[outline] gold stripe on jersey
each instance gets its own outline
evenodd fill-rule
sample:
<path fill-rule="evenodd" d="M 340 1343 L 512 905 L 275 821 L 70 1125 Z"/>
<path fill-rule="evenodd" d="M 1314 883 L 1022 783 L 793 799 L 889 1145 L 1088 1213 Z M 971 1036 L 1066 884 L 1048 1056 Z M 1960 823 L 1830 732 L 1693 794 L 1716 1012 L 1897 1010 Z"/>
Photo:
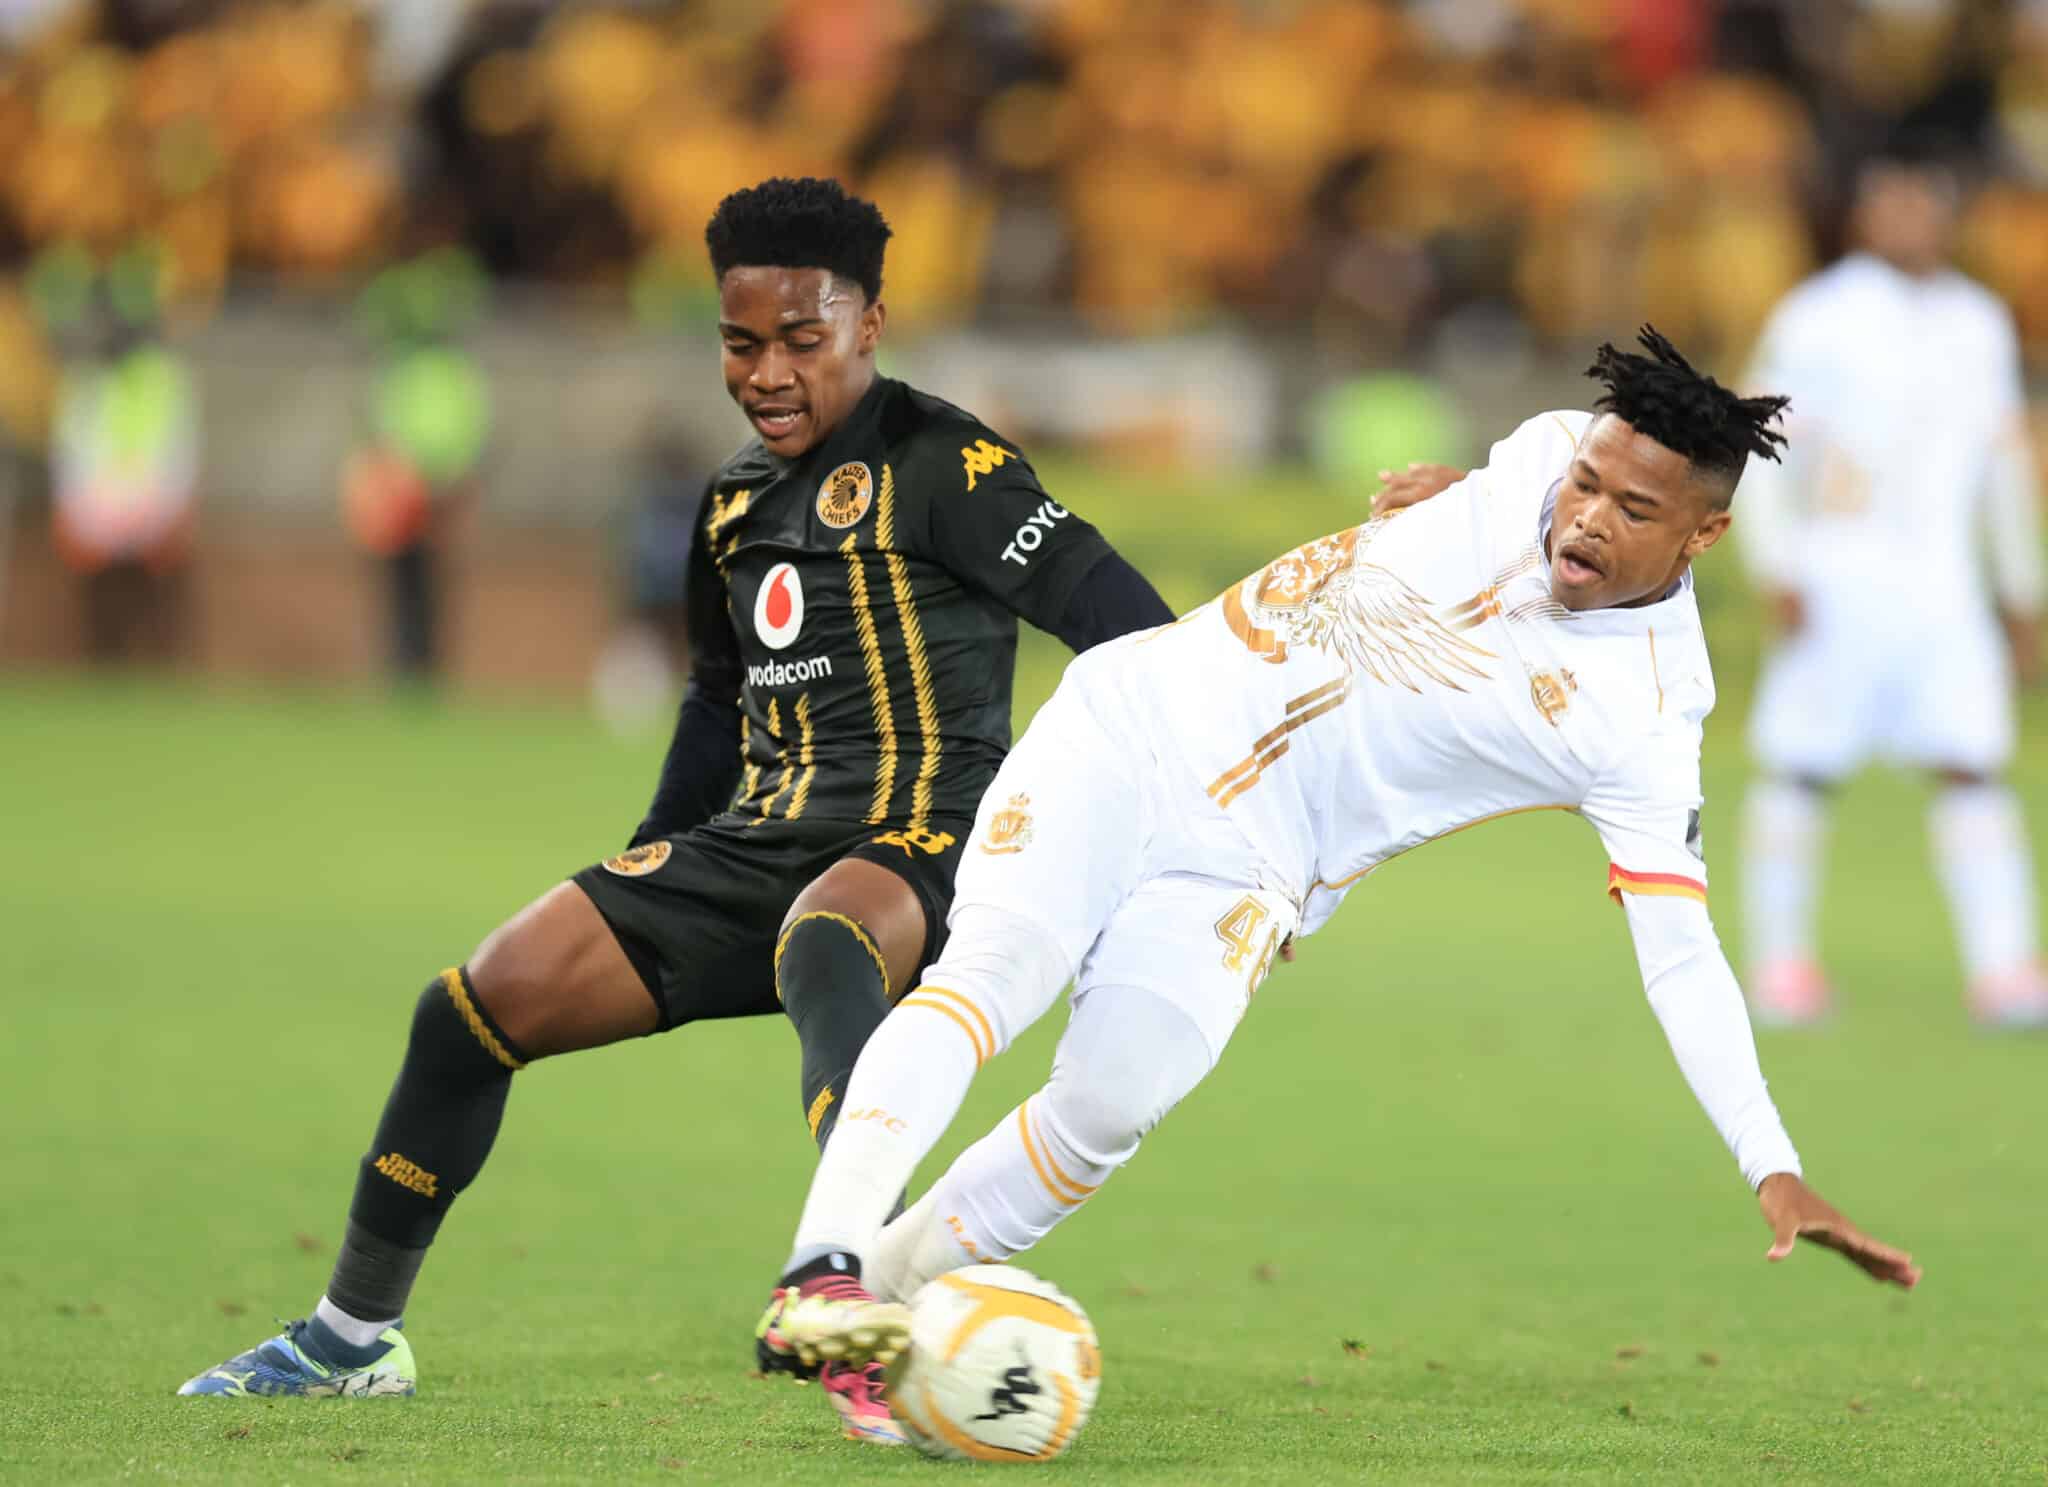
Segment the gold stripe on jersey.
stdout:
<path fill-rule="evenodd" d="M 874 794 L 866 822 L 873 825 L 886 819 L 895 784 L 898 759 L 898 748 L 881 648 L 861 554 L 856 550 L 856 535 L 851 532 L 838 549 L 847 560 L 849 588 L 859 642 L 864 660 L 871 704 L 879 745 Z"/>
<path fill-rule="evenodd" d="M 777 741 L 777 758 L 781 767 L 775 788 L 760 807 L 760 814 L 749 826 L 757 826 L 772 816 L 775 806 L 792 781 L 793 769 L 786 747 L 781 742 L 781 724 L 779 699 L 771 699 L 766 721 L 769 732 Z"/>
<path fill-rule="evenodd" d="M 1489 584 L 1469 599 L 1454 607 L 1449 613 L 1452 629 L 1463 630 L 1474 628 L 1501 614 L 1502 610 L 1499 586 Z"/>
<path fill-rule="evenodd" d="M 750 506 L 751 489 L 742 489 L 726 497 L 714 493 L 711 498 L 712 508 L 706 527 L 706 534 L 715 539 L 720 530 L 744 514 Z"/>
<path fill-rule="evenodd" d="M 905 560 L 893 549 L 893 469 L 884 463 L 877 506 L 876 542 L 883 551 L 911 673 L 920 734 L 921 758 L 913 788 L 908 829 L 915 831 L 925 826 L 931 810 L 933 783 L 940 764 L 942 745 L 930 663 Z"/>
<path fill-rule="evenodd" d="M 1351 691 L 1351 678 L 1345 677 L 1329 682 L 1287 702 L 1285 720 L 1256 741 L 1250 754 L 1217 778 L 1206 791 L 1221 806 L 1228 806 L 1234 799 L 1257 783 L 1264 770 L 1285 754 L 1290 746 L 1286 736 L 1300 727 L 1341 705 Z"/>
<path fill-rule="evenodd" d="M 744 771 L 738 797 L 741 802 L 751 800 L 759 784 L 760 767 L 751 760 L 751 730 L 748 718 L 743 714 L 741 718 L 740 750 L 744 764 Z"/>
<path fill-rule="evenodd" d="M 1653 677 L 1656 687 L 1658 703 L 1658 713 L 1662 713 L 1664 706 L 1664 691 L 1661 684 L 1661 676 L 1657 662 L 1654 627 L 1648 627 L 1648 641 Z"/>
<path fill-rule="evenodd" d="M 799 694 L 795 709 L 795 715 L 800 731 L 797 764 L 800 772 L 785 812 L 785 819 L 793 821 L 801 817 L 805 809 L 815 770 L 811 713 L 808 691 Z"/>

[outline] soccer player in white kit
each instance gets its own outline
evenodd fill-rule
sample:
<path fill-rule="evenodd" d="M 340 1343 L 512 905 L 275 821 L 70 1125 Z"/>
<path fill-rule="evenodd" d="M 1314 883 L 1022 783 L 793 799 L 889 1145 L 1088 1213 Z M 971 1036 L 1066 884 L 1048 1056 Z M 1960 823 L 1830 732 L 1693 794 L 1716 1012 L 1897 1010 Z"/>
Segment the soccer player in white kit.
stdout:
<path fill-rule="evenodd" d="M 1991 1026 L 2048 1025 L 2048 982 L 2039 965 L 2032 859 L 2017 799 L 2000 778 L 2015 746 L 2014 673 L 2033 669 L 2044 588 L 2035 473 L 2026 438 L 2017 334 L 2005 306 L 1945 262 L 1958 205 L 1956 177 L 1927 158 L 1876 161 L 1860 174 L 1853 218 L 1859 249 L 1794 290 L 1771 316 L 1751 379 L 1791 397 L 1786 462 L 1753 464 L 1741 487 L 1743 550 L 1782 631 L 1756 697 L 1751 744 L 1764 773 L 1747 800 L 1744 861 L 1750 995 L 1758 1018 L 1791 1025 L 1823 1017 L 1831 999 L 1815 948 L 1813 908 L 1829 790 L 1873 756 L 1929 771 L 1937 784 L 1929 815 L 1932 850 L 1958 936 L 1973 1015 Z"/>
<path fill-rule="evenodd" d="M 1425 504 L 1307 544 L 1170 626 L 1125 637 L 1077 658 L 983 798 L 941 957 L 865 1046 L 811 1188 L 790 1259 L 758 1334 L 772 1348 L 808 1359 L 888 1360 L 907 1338 L 907 1297 L 937 1274 L 1023 1252 L 1086 1201 L 1218 1059 L 1278 951 L 1324 924 L 1345 894 L 1392 856 L 1450 832 L 1515 811 L 1563 809 L 1588 819 L 1609 850 L 1608 891 L 1627 915 L 1646 989 L 1682 1071 L 1758 1196 L 1781 1259 L 1801 1235 L 1840 1251 L 1875 1277 L 1911 1287 L 1920 1274 L 1908 1256 L 1864 1235 L 1806 1185 L 1759 1068 L 1741 993 L 1709 922 L 1698 832 L 1700 726 L 1715 697 L 1688 566 L 1729 528 L 1728 503 L 1748 454 L 1773 455 L 1781 398 L 1736 398 L 1646 329 L 1647 357 L 1602 348 L 1592 374 L 1607 387 L 1594 412 L 1544 413 L 1494 446 L 1488 464 Z M 976 1069 L 1049 1008 L 1071 978 L 1072 1012 L 1048 1083 L 971 1148 L 900 1219 L 882 1227 L 897 1194 L 956 1113 Z"/>

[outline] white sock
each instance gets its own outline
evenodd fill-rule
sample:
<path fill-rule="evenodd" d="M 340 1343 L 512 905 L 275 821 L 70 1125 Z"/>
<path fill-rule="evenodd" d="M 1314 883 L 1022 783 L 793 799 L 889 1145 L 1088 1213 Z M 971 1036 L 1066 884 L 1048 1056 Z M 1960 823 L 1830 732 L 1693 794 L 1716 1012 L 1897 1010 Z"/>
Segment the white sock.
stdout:
<path fill-rule="evenodd" d="M 902 1260 L 901 1284 L 913 1291 L 938 1275 L 965 1265 L 1002 1262 L 1033 1247 L 1095 1192 L 1123 1160 L 1136 1151 L 1136 1138 L 1112 1161 L 1097 1160 L 1075 1148 L 1055 1122 L 1045 1120 L 1043 1092 L 1009 1114 L 953 1164 L 927 1196 L 931 1203 L 927 1221 Z"/>
<path fill-rule="evenodd" d="M 1817 791 L 1780 779 L 1763 779 L 1752 786 L 1746 802 L 1744 832 L 1744 912 L 1751 970 L 1786 961 L 1814 961 L 1813 909 L 1820 856 L 1825 836 L 1825 803 Z"/>
<path fill-rule="evenodd" d="M 960 905 L 954 912 L 948 949 L 920 986 L 902 999 L 864 1047 L 847 1087 L 842 1113 L 818 1165 L 795 1237 L 790 1267 L 825 1249 L 842 1249 L 865 1261 L 873 1252 L 884 1218 L 914 1171 L 953 1119 L 980 1064 L 1001 1051 L 1054 1001 L 1070 972 L 1056 944 L 1043 931 L 1015 914 L 981 905 Z"/>
<path fill-rule="evenodd" d="M 1929 822 L 1936 869 L 1948 897 L 1967 975 L 1972 982 L 2022 970 L 2032 965 L 2038 950 L 2035 890 L 2031 853 L 2017 799 L 2009 788 L 1996 784 L 1945 787 L 1931 805 Z"/>
<path fill-rule="evenodd" d="M 359 1319 L 344 1311 L 323 1295 L 315 1307 L 315 1317 L 352 1347 L 367 1347 L 375 1344 L 383 1331 L 394 1325 L 397 1319 L 371 1320 Z"/>

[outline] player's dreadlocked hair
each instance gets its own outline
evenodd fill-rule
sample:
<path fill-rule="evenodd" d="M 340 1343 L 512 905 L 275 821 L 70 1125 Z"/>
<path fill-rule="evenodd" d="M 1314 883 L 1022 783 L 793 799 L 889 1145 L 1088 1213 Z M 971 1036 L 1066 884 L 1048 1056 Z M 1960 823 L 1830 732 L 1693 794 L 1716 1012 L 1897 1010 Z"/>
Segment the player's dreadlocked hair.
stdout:
<path fill-rule="evenodd" d="M 714 273 L 721 279 L 729 269 L 741 265 L 824 269 L 860 285 L 870 302 L 880 295 L 885 245 L 892 232 L 875 204 L 849 193 L 834 180 L 776 177 L 724 197 L 706 227 L 705 237 Z"/>
<path fill-rule="evenodd" d="M 1593 407 L 1616 415 L 1640 433 L 1686 457 L 1696 468 L 1724 476 L 1730 496 L 1751 454 L 1775 460 L 1786 436 L 1773 427 L 1790 400 L 1782 396 L 1741 397 L 1696 369 L 1655 328 L 1645 325 L 1639 330 L 1639 341 L 1649 356 L 1622 352 L 1610 343 L 1601 345 L 1587 374 L 1608 389 Z"/>

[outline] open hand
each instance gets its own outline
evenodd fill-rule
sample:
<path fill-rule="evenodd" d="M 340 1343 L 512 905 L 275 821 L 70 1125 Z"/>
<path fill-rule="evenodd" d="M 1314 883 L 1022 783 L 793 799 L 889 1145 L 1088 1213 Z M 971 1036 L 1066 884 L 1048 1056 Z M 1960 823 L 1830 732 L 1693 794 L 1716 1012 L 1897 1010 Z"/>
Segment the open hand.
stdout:
<path fill-rule="evenodd" d="M 1766 1257 L 1774 1263 L 1788 1258 L 1800 1238 L 1836 1251 L 1876 1280 L 1912 1289 L 1923 1273 L 1908 1254 L 1866 1235 L 1797 1176 L 1785 1172 L 1767 1176 L 1757 1192 L 1763 1215 L 1774 1231 L 1774 1242 Z"/>
<path fill-rule="evenodd" d="M 1430 499 L 1463 478 L 1466 472 L 1445 465 L 1415 462 L 1400 472 L 1384 469 L 1378 472 L 1383 487 L 1373 498 L 1372 510 L 1375 516 L 1383 516 Z"/>

